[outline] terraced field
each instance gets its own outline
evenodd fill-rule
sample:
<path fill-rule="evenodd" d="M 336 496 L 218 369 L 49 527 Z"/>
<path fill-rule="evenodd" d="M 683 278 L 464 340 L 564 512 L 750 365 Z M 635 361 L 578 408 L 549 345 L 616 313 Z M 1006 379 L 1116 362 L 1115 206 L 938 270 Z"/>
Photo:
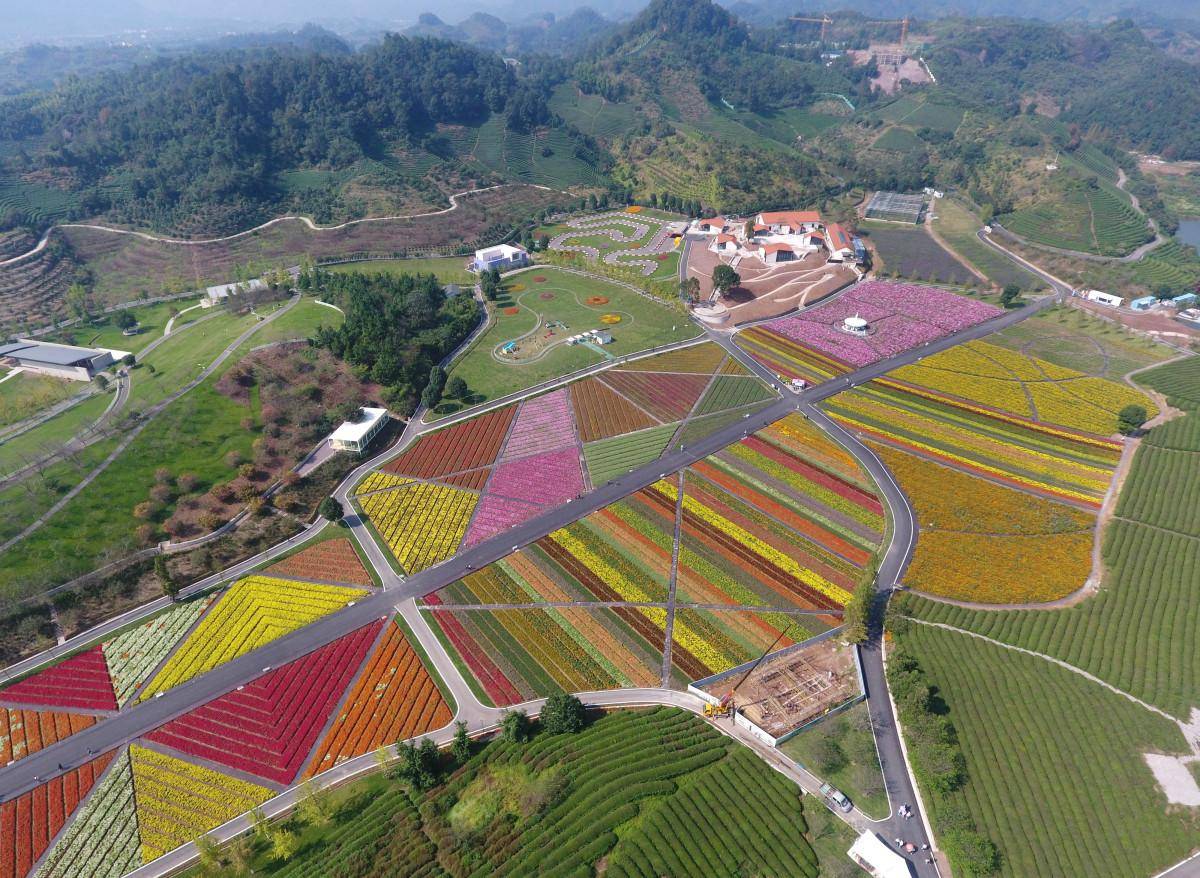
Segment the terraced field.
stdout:
<path fill-rule="evenodd" d="M 1005 228 L 1030 241 L 1058 248 L 1108 256 L 1123 256 L 1151 237 L 1145 219 L 1115 192 L 1100 186 L 1071 185 L 1058 199 L 1040 203 L 997 218 Z"/>

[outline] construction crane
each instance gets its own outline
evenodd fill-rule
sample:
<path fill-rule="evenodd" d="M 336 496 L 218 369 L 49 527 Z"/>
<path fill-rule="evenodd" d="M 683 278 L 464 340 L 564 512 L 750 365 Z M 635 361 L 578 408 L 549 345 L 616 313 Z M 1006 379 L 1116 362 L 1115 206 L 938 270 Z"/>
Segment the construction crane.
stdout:
<path fill-rule="evenodd" d="M 774 651 L 776 646 L 795 625 L 794 621 L 779 633 L 777 637 L 745 672 L 738 681 L 718 703 L 705 702 L 704 715 L 709 718 L 728 716 L 734 711 L 733 697 L 737 691 L 770 653 Z"/>
<path fill-rule="evenodd" d="M 792 16 L 790 20 L 795 21 L 815 23 L 819 23 L 821 26 L 819 41 L 823 44 L 827 41 L 828 28 L 832 25 L 833 21 L 827 14 L 823 14 L 821 18 Z"/>
<path fill-rule="evenodd" d="M 901 24 L 899 44 L 902 50 L 906 43 L 910 21 L 908 15 L 903 18 L 898 20 L 868 20 L 872 24 Z"/>

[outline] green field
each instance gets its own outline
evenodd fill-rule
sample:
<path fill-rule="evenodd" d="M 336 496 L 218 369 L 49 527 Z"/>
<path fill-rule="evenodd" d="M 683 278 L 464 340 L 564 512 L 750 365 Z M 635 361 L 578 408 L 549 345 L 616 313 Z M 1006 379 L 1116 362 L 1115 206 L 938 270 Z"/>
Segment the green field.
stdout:
<path fill-rule="evenodd" d="M 1022 290 L 1031 292 L 1045 289 L 1046 285 L 1040 278 L 1016 265 L 1008 258 L 980 242 L 975 234 L 983 225 L 964 205 L 951 198 L 944 198 L 936 202 L 934 229 L 958 255 L 965 259 L 997 286 L 1002 287 L 1011 283 L 1018 285 Z"/>
<path fill-rule="evenodd" d="M 823 780 L 832 784 L 848 796 L 857 807 L 873 819 L 887 819 L 890 809 L 870 721 L 869 711 L 865 703 L 860 703 L 840 714 L 822 720 L 781 745 L 780 750 Z"/>
<path fill-rule="evenodd" d="M 1001 853 L 998 876 L 1060 878 L 1148 875 L 1186 856 L 1194 846 L 1200 821 L 1185 810 L 1171 810 L 1142 757 L 1143 752 L 1188 753 L 1185 740 L 1177 725 L 1073 673 L 1039 658 L 1025 655 L 955 632 L 910 623 L 898 639 L 920 661 L 946 717 L 954 726 L 965 761 L 966 783 L 954 797 Z M 935 826 L 944 816 L 934 813 Z"/>
<path fill-rule="evenodd" d="M 821 868 L 807 837 L 806 802 L 793 784 L 700 720 L 679 710 L 621 711 L 599 718 L 577 735 L 537 735 L 529 744 L 490 743 L 447 779 L 422 793 L 379 774 L 336 791 L 332 821 L 321 827 L 293 817 L 290 827 L 298 831 L 299 851 L 284 864 L 271 863 L 265 843 L 253 841 L 255 873 L 294 878 L 413 875 L 566 876 L 592 875 L 597 864 L 609 878 L 662 875 L 728 875 L 817 876 Z"/>
<path fill-rule="evenodd" d="M 903 595 L 896 606 L 917 616 L 975 631 L 1004 642 L 1049 654 L 1084 670 L 1183 719 L 1200 703 L 1200 652 L 1191 647 L 1200 641 L 1200 592 L 1196 587 L 1196 571 L 1200 569 L 1200 538 L 1190 535 L 1195 529 L 1195 504 L 1174 489 L 1130 501 L 1139 480 L 1161 483 L 1162 466 L 1179 457 L 1196 458 L 1200 448 L 1200 356 L 1145 372 L 1138 380 L 1167 394 L 1172 404 L 1188 411 L 1188 416 L 1152 430 L 1138 451 L 1114 520 L 1107 526 L 1102 547 L 1106 571 L 1102 591 L 1077 606 L 1053 611 L 972 611 Z M 1140 519 L 1140 515 L 1152 518 L 1153 524 Z"/>
<path fill-rule="evenodd" d="M 539 267 L 512 277 L 500 299 L 493 303 L 492 324 L 450 371 L 450 376 L 463 378 L 478 402 L 496 398 L 602 361 L 660 345 L 695 337 L 700 331 L 680 313 L 642 295 L 598 278 L 580 276 L 552 267 Z M 589 346 L 558 344 L 541 357 L 527 362 L 504 362 L 493 357 L 495 348 L 521 336 L 550 321 L 561 321 L 567 328 L 555 330 L 558 336 L 569 336 L 600 327 L 599 316 L 612 313 L 622 315 L 622 321 L 611 327 L 614 341 L 601 351 Z M 606 304 L 591 306 L 584 303 L 594 294 L 609 298 Z M 442 417 L 453 410 L 448 406 L 435 414 Z M 532 280 L 538 275 L 547 279 L 543 284 Z M 517 314 L 505 314 L 508 308 L 518 308 Z M 518 284 L 526 289 L 513 290 Z"/>
<path fill-rule="evenodd" d="M 876 222 L 863 222 L 859 230 L 874 248 L 878 258 L 875 262 L 883 261 L 877 267 L 892 275 L 908 279 L 962 285 L 970 285 L 980 282 L 955 256 L 939 244 L 924 228 Z"/>
<path fill-rule="evenodd" d="M 35 227 L 65 220 L 72 209 L 79 205 L 78 198 L 74 193 L 42 184 L 23 181 L 15 175 L 0 175 L 0 215 L 12 210 L 22 212 Z"/>
<path fill-rule="evenodd" d="M 265 326 L 254 335 L 254 345 L 261 345 L 279 341 L 306 339 L 313 335 L 320 326 L 327 326 L 333 328 L 340 326 L 344 319 L 344 315 L 336 309 L 317 303 L 314 299 L 305 297 L 288 311 Z"/>
<path fill-rule="evenodd" d="M 476 276 L 464 268 L 469 257 L 463 256 L 413 258 L 356 262 L 322 266 L 323 270 L 347 273 L 384 273 L 393 275 L 404 274 L 433 273 L 441 282 L 473 285 Z"/>
<path fill-rule="evenodd" d="M 78 393 L 87 391 L 89 386 L 85 383 L 24 371 L 0 381 L 0 428 L 22 421 Z M 0 369 L 0 379 L 11 373 L 6 369 Z"/>
<path fill-rule="evenodd" d="M 925 149 L 925 143 L 915 134 L 907 128 L 896 126 L 889 128 L 870 144 L 872 149 L 905 154 L 913 154 L 918 153 Z"/>
<path fill-rule="evenodd" d="M 51 452 L 81 432 L 98 419 L 112 402 L 111 392 L 96 394 L 72 406 L 68 409 L 39 425 L 0 443 L 0 474 L 8 473 L 23 466 L 25 462 L 34 460 Z"/>
<path fill-rule="evenodd" d="M 574 84 L 564 83 L 555 89 L 548 103 L 551 110 L 583 133 L 593 137 L 610 139 L 626 133 L 639 124 L 640 120 L 636 109 L 628 103 L 612 103 L 597 95 L 587 95 L 579 92 Z"/>
<path fill-rule="evenodd" d="M 116 314 L 106 314 L 97 322 L 84 326 L 76 326 L 57 336 L 55 340 L 66 341 L 68 336 L 78 345 L 121 350 L 136 353 L 161 336 L 170 318 L 171 310 L 181 311 L 198 303 L 193 300 L 179 300 L 125 309 L 128 313 L 132 313 L 139 322 L 139 332 L 131 336 L 125 336 L 115 322 Z M 181 315 L 173 324 L 173 332 L 202 316 L 204 312 L 198 309 Z"/>
<path fill-rule="evenodd" d="M 505 174 L 525 182 L 562 189 L 578 186 L 603 186 L 607 179 L 574 153 L 575 144 L 562 128 L 555 128 L 532 134 L 525 134 L 509 130 L 502 115 L 495 114 L 486 122 L 472 130 L 474 135 L 456 145 L 459 151 L 458 158 L 469 167 Z"/>
<path fill-rule="evenodd" d="M 678 428 L 678 422 L 649 428 L 633 433 L 589 443 L 584 446 L 585 461 L 593 487 L 597 487 L 617 477 L 627 471 L 641 466 L 659 457 Z"/>
<path fill-rule="evenodd" d="M 1123 256 L 1151 237 L 1145 217 L 1138 213 L 1110 187 L 1068 183 L 1062 192 L 1054 193 L 1052 197 L 997 218 L 1007 230 L 1032 242 L 1063 249 L 1109 256 Z"/>

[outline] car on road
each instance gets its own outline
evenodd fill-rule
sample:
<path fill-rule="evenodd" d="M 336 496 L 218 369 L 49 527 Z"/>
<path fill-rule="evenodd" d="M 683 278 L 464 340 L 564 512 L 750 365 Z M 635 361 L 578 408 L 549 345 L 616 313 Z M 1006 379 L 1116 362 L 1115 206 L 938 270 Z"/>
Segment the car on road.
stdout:
<path fill-rule="evenodd" d="M 847 813 L 851 811 L 853 807 L 852 802 L 839 790 L 828 783 L 822 783 L 819 790 L 822 796 L 831 802 L 842 811 Z"/>

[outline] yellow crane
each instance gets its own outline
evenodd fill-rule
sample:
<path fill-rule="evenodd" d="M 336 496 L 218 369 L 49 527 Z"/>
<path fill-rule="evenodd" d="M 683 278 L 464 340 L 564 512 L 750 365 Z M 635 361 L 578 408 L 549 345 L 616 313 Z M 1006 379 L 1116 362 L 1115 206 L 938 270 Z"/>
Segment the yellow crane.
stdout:
<path fill-rule="evenodd" d="M 819 23 L 821 26 L 819 41 L 824 44 L 827 40 L 828 28 L 834 22 L 827 14 L 823 14 L 821 18 L 793 16 L 789 20 L 796 21 L 814 23 Z"/>

